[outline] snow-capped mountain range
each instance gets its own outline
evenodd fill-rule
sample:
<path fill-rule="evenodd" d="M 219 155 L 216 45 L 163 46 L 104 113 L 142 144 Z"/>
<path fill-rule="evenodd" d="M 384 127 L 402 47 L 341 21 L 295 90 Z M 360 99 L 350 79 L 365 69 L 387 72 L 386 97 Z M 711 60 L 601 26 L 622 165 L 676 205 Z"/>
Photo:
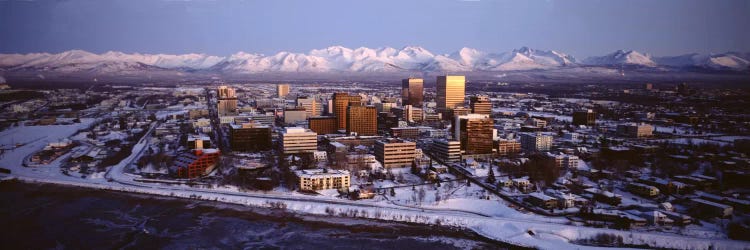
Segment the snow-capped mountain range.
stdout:
<path fill-rule="evenodd" d="M 421 47 L 409 46 L 399 49 L 388 47 L 375 49 L 363 47 L 352 49 L 340 46 L 332 46 L 327 48 L 313 50 L 307 53 L 280 52 L 269 56 L 261 54 L 239 52 L 226 57 L 198 54 L 169 55 L 165 54 L 130 54 L 109 51 L 100 55 L 80 50 L 72 50 L 56 54 L 44 53 L 18 54 L 0 54 L 0 71 L 47 71 L 65 73 L 83 72 L 100 74 L 157 70 L 200 71 L 233 74 L 249 74 L 269 72 L 350 73 L 421 72 L 478 72 L 541 70 L 578 67 L 613 67 L 632 66 L 646 68 L 693 68 L 744 71 L 750 70 L 750 54 L 733 52 L 707 55 L 692 54 L 670 57 L 654 57 L 640 52 L 619 50 L 607 55 L 588 58 L 579 62 L 572 56 L 554 50 L 538 50 L 525 47 L 508 52 L 494 53 L 485 52 L 470 48 L 463 48 L 456 52 L 448 54 L 435 54 Z"/>

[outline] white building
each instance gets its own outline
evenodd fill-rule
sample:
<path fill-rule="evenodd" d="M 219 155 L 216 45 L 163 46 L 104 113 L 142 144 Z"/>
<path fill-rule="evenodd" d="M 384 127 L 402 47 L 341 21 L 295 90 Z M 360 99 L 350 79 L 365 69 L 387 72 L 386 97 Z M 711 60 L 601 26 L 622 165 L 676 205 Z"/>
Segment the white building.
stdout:
<path fill-rule="evenodd" d="M 282 141 L 283 153 L 286 154 L 313 153 L 317 151 L 317 133 L 305 128 L 297 127 L 286 127 L 282 133 Z"/>
<path fill-rule="evenodd" d="M 310 191 L 323 190 L 327 189 L 348 190 L 350 186 L 350 175 L 349 171 L 343 170 L 310 169 L 312 170 L 302 170 L 294 171 L 298 179 L 299 190 Z"/>
<path fill-rule="evenodd" d="M 551 147 L 553 139 L 553 136 L 549 134 L 537 132 L 538 133 L 520 133 L 521 137 L 520 138 L 522 148 L 527 151 L 549 151 Z"/>

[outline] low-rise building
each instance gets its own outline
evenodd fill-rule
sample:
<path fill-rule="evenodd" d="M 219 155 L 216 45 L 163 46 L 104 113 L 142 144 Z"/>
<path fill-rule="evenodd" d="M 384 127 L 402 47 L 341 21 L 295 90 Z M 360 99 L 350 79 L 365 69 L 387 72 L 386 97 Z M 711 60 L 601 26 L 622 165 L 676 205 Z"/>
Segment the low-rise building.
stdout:
<path fill-rule="evenodd" d="M 179 178 L 195 178 L 205 176 L 213 170 L 217 163 L 221 152 L 217 149 L 197 149 L 190 152 L 182 153 L 176 157 L 171 168 Z"/>
<path fill-rule="evenodd" d="M 345 170 L 315 169 L 308 170 L 299 170 L 294 172 L 298 178 L 299 189 L 305 191 L 313 191 L 329 189 L 335 189 L 345 191 L 349 189 L 350 185 L 350 173 Z"/>
<path fill-rule="evenodd" d="M 635 138 L 649 137 L 653 135 L 654 127 L 650 125 L 643 123 L 637 124 L 639 123 L 630 123 L 626 124 L 621 124 L 617 126 L 617 133 L 622 136 L 626 137 Z"/>

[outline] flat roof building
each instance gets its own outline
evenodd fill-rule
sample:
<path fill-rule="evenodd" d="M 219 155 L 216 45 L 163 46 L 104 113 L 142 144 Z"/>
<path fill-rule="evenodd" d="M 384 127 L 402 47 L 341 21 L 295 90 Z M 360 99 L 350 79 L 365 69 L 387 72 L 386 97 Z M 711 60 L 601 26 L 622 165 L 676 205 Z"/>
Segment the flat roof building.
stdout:
<path fill-rule="evenodd" d="M 317 134 L 311 130 L 299 127 L 286 127 L 282 133 L 282 142 L 283 154 L 287 155 L 290 154 L 298 154 L 309 153 L 311 154 L 317 151 Z"/>
<path fill-rule="evenodd" d="M 475 114 L 480 114 L 491 115 L 492 113 L 492 104 L 488 96 L 484 95 L 477 95 L 470 98 L 471 103 L 470 101 L 471 112 Z"/>
<path fill-rule="evenodd" d="M 350 95 L 347 93 L 334 93 L 332 102 L 333 108 L 333 114 L 337 117 L 337 121 L 338 125 L 337 130 L 347 130 L 347 115 L 348 107 L 351 105 L 361 106 L 361 96 L 357 95 Z"/>
<path fill-rule="evenodd" d="M 415 107 L 422 107 L 423 97 L 423 78 L 409 78 L 402 80 L 402 105 L 411 105 Z"/>
<path fill-rule="evenodd" d="M 373 106 L 349 106 L 347 109 L 347 115 L 346 130 L 347 134 L 355 133 L 364 136 L 377 135 L 377 109 Z"/>
<path fill-rule="evenodd" d="M 445 163 L 450 163 L 459 162 L 461 159 L 461 145 L 459 141 L 450 141 L 442 139 L 437 139 L 439 140 L 434 140 L 431 146 L 431 152 L 433 156 Z"/>
<path fill-rule="evenodd" d="M 551 147 L 553 138 L 551 135 L 539 132 L 534 133 L 521 133 L 521 145 L 522 149 L 529 151 L 549 151 Z"/>
<path fill-rule="evenodd" d="M 298 178 L 299 189 L 305 191 L 313 191 L 331 189 L 335 189 L 345 191 L 349 189 L 350 185 L 350 175 L 349 171 L 343 170 L 319 169 L 309 169 L 307 170 L 301 170 L 295 171 L 295 174 Z"/>
<path fill-rule="evenodd" d="M 596 112 L 590 109 L 583 111 L 577 111 L 572 114 L 572 121 L 573 125 L 580 126 L 578 125 L 594 126 L 595 124 L 596 116 Z"/>
<path fill-rule="evenodd" d="M 399 139 L 388 139 L 384 140 L 380 140 L 376 142 L 374 147 L 375 157 L 385 168 L 395 167 L 407 167 L 411 165 L 415 158 L 416 147 L 416 143 Z"/>
<path fill-rule="evenodd" d="M 316 133 L 321 135 L 328 134 L 334 134 L 338 132 L 337 125 L 337 121 L 336 117 L 332 116 L 319 116 L 313 117 L 308 118 L 308 125 L 311 130 Z"/>
<path fill-rule="evenodd" d="M 272 145 L 271 140 L 272 135 L 270 126 L 261 125 L 259 122 L 248 122 L 237 125 L 238 124 L 231 124 L 229 130 L 230 144 L 232 151 L 259 151 L 270 150 Z"/>
<path fill-rule="evenodd" d="M 436 96 L 437 108 L 438 110 L 442 110 L 453 109 L 457 107 L 463 106 L 465 97 L 465 85 L 466 81 L 465 76 L 449 75 L 443 76 L 437 76 Z"/>
<path fill-rule="evenodd" d="M 461 150 L 468 154 L 491 154 L 493 150 L 493 121 L 488 115 L 472 114 L 455 117 L 454 138 L 461 143 Z"/>

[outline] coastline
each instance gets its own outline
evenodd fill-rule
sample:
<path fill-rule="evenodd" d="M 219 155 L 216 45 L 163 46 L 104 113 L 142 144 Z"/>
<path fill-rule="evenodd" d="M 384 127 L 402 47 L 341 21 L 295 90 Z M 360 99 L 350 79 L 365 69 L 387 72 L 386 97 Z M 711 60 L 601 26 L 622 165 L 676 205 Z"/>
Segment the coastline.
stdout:
<path fill-rule="evenodd" d="M 385 220 L 362 217 L 352 217 L 336 215 L 324 215 L 309 213 L 303 213 L 278 207 L 268 207 L 239 204 L 194 197 L 167 196 L 111 189 L 100 189 L 71 185 L 25 180 L 14 178 L 0 179 L 0 185 L 28 185 L 37 188 L 44 188 L 48 186 L 65 188 L 45 190 L 42 192 L 82 193 L 96 196 L 115 195 L 141 200 L 158 200 L 159 202 L 176 203 L 196 209 L 206 211 L 220 212 L 234 217 L 252 219 L 260 219 L 281 223 L 288 222 L 302 224 L 317 228 L 342 228 L 349 231 L 379 234 L 395 233 L 410 237 L 423 237 L 430 238 L 468 240 L 488 244 L 479 248 L 504 249 L 535 249 L 535 248 L 511 244 L 493 239 L 476 232 L 472 229 L 446 225 L 433 225 L 414 222 Z"/>

